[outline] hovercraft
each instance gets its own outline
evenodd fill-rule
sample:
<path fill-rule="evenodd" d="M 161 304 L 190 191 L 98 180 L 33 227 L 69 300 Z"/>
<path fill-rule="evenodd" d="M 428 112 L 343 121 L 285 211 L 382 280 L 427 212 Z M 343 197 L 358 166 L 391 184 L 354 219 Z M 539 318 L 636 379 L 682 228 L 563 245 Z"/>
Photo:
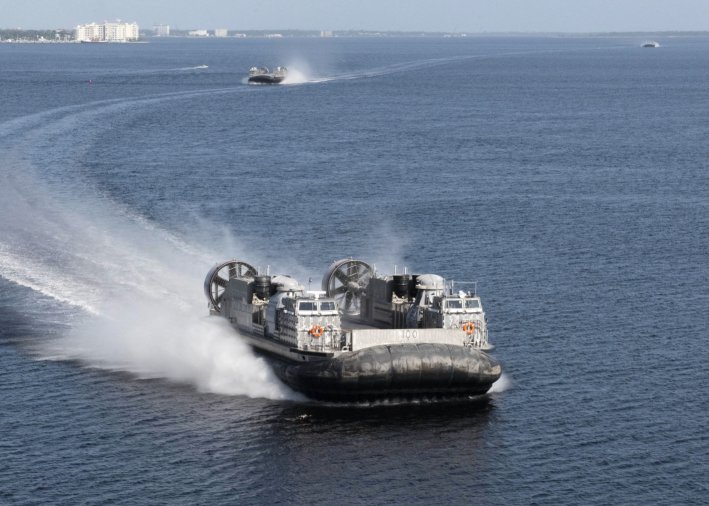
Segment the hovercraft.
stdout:
<path fill-rule="evenodd" d="M 475 289 L 466 291 L 457 288 L 476 284 L 455 283 L 435 274 L 408 274 L 380 275 L 366 262 L 349 258 L 336 261 L 330 265 L 322 281 L 322 290 L 310 291 L 290 276 L 262 274 L 249 264 L 239 260 L 231 260 L 215 265 L 207 274 L 204 286 L 211 314 L 227 318 L 236 331 L 258 352 L 268 357 L 278 377 L 293 389 L 313 399 L 332 401 L 366 401 L 387 398 L 458 398 L 483 396 L 501 375 L 501 365 L 488 354 L 494 347 L 488 343 L 487 323 L 480 299 Z"/>
<path fill-rule="evenodd" d="M 275 68 L 272 72 L 266 67 L 253 67 L 249 70 L 248 83 L 255 84 L 279 84 L 287 77 L 287 68 L 279 66 Z"/>

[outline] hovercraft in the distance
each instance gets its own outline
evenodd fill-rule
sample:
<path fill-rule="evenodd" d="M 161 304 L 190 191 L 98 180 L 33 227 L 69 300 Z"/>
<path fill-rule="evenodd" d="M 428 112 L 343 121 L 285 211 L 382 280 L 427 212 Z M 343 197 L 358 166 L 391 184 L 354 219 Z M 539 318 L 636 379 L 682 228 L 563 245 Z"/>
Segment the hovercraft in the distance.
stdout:
<path fill-rule="evenodd" d="M 287 68 L 280 66 L 271 71 L 266 67 L 253 67 L 249 70 L 248 83 L 253 84 L 280 84 L 287 76 Z"/>

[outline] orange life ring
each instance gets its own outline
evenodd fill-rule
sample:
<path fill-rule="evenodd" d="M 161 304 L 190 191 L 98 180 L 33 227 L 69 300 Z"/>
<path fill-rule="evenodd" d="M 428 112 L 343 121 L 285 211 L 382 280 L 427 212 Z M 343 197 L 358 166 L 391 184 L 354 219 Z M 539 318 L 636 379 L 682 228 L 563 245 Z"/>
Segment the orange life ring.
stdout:
<path fill-rule="evenodd" d="M 470 335 L 474 333 L 475 329 L 475 324 L 472 322 L 467 322 L 462 325 L 462 329 L 466 334 Z"/>
<path fill-rule="evenodd" d="M 314 325 L 310 328 L 309 332 L 314 338 L 318 338 L 322 336 L 324 332 L 324 328 L 322 326 L 318 325 Z"/>

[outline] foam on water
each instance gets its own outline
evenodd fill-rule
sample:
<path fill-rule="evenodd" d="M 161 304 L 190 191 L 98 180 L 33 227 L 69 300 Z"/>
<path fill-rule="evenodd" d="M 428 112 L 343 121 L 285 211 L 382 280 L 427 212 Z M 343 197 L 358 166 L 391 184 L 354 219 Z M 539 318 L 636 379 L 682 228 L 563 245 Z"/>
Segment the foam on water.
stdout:
<path fill-rule="evenodd" d="M 488 393 L 499 393 L 504 392 L 510 389 L 514 386 L 514 382 L 512 380 L 504 371 L 498 380 L 494 382 L 490 389 L 489 388 Z"/>
<path fill-rule="evenodd" d="M 286 77 L 282 82 L 283 85 L 303 84 L 311 82 L 318 82 L 318 80 L 311 77 L 304 72 L 296 68 L 292 67 L 288 67 L 288 73 Z"/>
<path fill-rule="evenodd" d="M 128 371 L 143 377 L 160 377 L 192 384 L 204 391 L 281 399 L 298 398 L 277 380 L 268 365 L 239 340 L 225 321 L 205 317 L 207 310 L 201 289 L 204 274 L 219 254 L 194 245 L 98 194 L 89 185 L 71 182 L 77 178 L 71 174 L 71 151 L 78 151 L 85 138 L 78 127 L 98 117 L 109 108 L 130 108 L 146 100 L 125 100 L 27 117 L 0 126 L 3 154 L 0 167 L 0 277 L 50 296 L 66 306 L 70 314 L 78 308 L 84 317 L 76 318 L 68 334 L 40 346 L 44 357 L 77 359 L 91 366 Z M 26 154 L 30 147 L 52 142 L 61 141 L 61 149 L 46 152 L 47 159 L 31 160 Z M 150 99 L 156 101 L 175 98 L 171 95 Z M 42 313 L 29 313 L 32 318 L 41 319 Z"/>

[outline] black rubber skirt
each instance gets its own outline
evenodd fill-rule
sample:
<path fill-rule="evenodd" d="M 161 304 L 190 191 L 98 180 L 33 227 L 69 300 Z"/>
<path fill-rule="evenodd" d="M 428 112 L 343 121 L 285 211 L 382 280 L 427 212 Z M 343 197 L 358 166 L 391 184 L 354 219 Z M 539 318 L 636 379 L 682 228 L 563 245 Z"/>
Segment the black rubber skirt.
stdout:
<path fill-rule="evenodd" d="M 447 397 L 474 396 L 485 394 L 501 374 L 501 367 L 497 361 L 482 351 L 455 345 L 422 343 L 418 344 L 381 345 L 314 362 L 285 365 L 276 369 L 281 379 L 294 389 L 314 399 L 334 401 L 353 401 L 383 398 L 440 396 Z"/>

